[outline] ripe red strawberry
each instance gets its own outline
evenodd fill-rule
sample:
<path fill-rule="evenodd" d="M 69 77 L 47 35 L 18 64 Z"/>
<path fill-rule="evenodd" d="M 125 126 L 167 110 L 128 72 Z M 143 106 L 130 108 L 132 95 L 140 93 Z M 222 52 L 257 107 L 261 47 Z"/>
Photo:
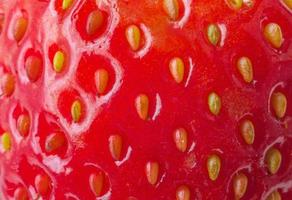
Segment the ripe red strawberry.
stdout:
<path fill-rule="evenodd" d="M 88 0 L 1 0 L 0 5 L 0 92 L 0 136 L 0 200 L 54 199 L 59 200 L 73 199 L 88 200 L 92 199 L 131 200 L 202 200 L 207 199 L 292 200 L 292 0 Z"/>

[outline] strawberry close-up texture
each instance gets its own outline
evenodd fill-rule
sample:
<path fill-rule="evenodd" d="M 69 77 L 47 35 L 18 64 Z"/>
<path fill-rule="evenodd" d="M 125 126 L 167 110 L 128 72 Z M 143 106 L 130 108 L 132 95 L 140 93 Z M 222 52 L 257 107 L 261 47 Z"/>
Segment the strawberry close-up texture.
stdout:
<path fill-rule="evenodd" d="M 292 200 L 292 0 L 0 0 L 0 200 L 226 200 Z"/>

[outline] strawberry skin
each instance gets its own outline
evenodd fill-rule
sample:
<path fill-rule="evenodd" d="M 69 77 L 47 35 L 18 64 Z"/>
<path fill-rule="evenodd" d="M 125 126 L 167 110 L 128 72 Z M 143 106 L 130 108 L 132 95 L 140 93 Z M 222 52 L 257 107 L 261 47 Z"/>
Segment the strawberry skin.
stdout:
<path fill-rule="evenodd" d="M 1 0 L 0 5 L 0 118 L 0 200 L 54 199 L 59 200 L 85 199 L 138 200 L 219 200 L 223 199 L 248 200 L 292 200 L 292 10 L 292 0 L 284 0 L 132 0 Z"/>

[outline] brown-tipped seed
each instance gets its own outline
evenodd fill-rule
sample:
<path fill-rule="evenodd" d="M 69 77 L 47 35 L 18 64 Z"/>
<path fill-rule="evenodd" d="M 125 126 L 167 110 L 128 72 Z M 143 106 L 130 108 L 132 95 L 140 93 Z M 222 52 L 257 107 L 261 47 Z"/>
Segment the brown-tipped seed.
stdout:
<path fill-rule="evenodd" d="M 179 5 L 177 0 L 163 0 L 163 8 L 165 12 L 171 20 L 175 20 L 174 21 L 178 19 L 179 15 Z"/>
<path fill-rule="evenodd" d="M 242 137 L 246 143 L 247 144 L 251 145 L 252 144 L 253 144 L 255 136 L 255 131 L 253 123 L 249 120 L 243 120 L 240 124 L 240 132 Z"/>
<path fill-rule="evenodd" d="M 141 37 L 141 33 L 139 27 L 135 25 L 131 25 L 127 27 L 125 31 L 125 35 L 128 42 L 128 43 L 133 51 L 137 51 L 140 47 Z"/>
<path fill-rule="evenodd" d="M 271 46 L 275 48 L 279 48 L 281 47 L 284 40 L 283 37 L 281 27 L 276 23 L 268 23 L 264 28 L 264 36 L 266 40 Z"/>
<path fill-rule="evenodd" d="M 94 194 L 94 195 L 98 197 L 99 196 L 101 196 L 104 185 L 104 174 L 101 172 L 97 173 L 94 173 L 90 175 L 89 179 L 89 183 L 91 190 Z"/>
<path fill-rule="evenodd" d="M 105 90 L 106 91 L 109 79 L 109 74 L 107 70 L 103 69 L 98 69 L 95 73 L 95 81 L 97 93 L 100 95 L 104 94 Z"/>
<path fill-rule="evenodd" d="M 149 100 L 148 96 L 144 94 L 140 94 L 140 95 L 136 97 L 135 102 L 135 106 L 137 113 L 141 119 L 146 120 L 147 120 L 148 116 L 149 108 Z"/>
<path fill-rule="evenodd" d="M 283 93 L 279 92 L 276 92 L 272 94 L 271 99 L 271 105 L 277 118 L 283 118 L 285 116 L 287 108 L 287 99 L 285 95 Z"/>
<path fill-rule="evenodd" d="M 91 35 L 95 35 L 102 26 L 104 22 L 104 14 L 99 10 L 93 10 L 88 16 L 86 26 L 86 30 L 87 34 L 91 36 Z"/>
<path fill-rule="evenodd" d="M 187 131 L 183 128 L 179 128 L 175 130 L 173 134 L 173 138 L 177 148 L 179 151 L 184 152 L 186 151 L 188 142 L 188 136 Z"/>
<path fill-rule="evenodd" d="M 241 57 L 237 62 L 237 68 L 240 73 L 242 77 L 245 82 L 250 83 L 253 81 L 253 68 L 251 60 L 247 57 Z"/>
<path fill-rule="evenodd" d="M 121 156 L 122 148 L 123 144 L 122 137 L 119 135 L 111 135 L 109 138 L 109 149 L 112 156 L 115 160 L 119 160 Z"/>
<path fill-rule="evenodd" d="M 35 187 L 37 191 L 40 196 L 44 196 L 48 194 L 50 192 L 51 188 L 51 182 L 50 178 L 46 175 L 42 175 L 40 174 L 35 177 Z"/>
<path fill-rule="evenodd" d="M 150 161 L 146 163 L 145 170 L 146 177 L 148 181 L 151 185 L 155 185 L 157 182 L 159 174 L 159 164 L 156 162 L 150 162 Z"/>
<path fill-rule="evenodd" d="M 40 58 L 36 56 L 30 56 L 26 59 L 25 64 L 26 73 L 28 77 L 28 79 L 32 82 L 33 82 L 37 81 L 40 77 L 42 70 L 42 62 Z"/>
<path fill-rule="evenodd" d="M 5 153 L 6 152 L 7 152 L 11 150 L 12 143 L 12 139 L 10 133 L 6 132 L 4 132 L 1 137 L 1 141 L 2 147 Z"/>
<path fill-rule="evenodd" d="M 8 97 L 12 95 L 15 89 L 15 80 L 13 75 L 9 73 L 7 73 L 3 75 L 1 79 L 1 85 L 2 95 Z"/>
<path fill-rule="evenodd" d="M 217 93 L 213 92 L 209 94 L 208 99 L 208 104 L 210 112 L 214 115 L 219 115 L 221 108 L 221 99 Z"/>
<path fill-rule="evenodd" d="M 268 150 L 265 156 L 265 163 L 267 167 L 270 174 L 276 174 L 281 166 L 282 158 L 281 152 L 277 149 L 272 147 L 272 148 Z"/>
<path fill-rule="evenodd" d="M 214 154 L 212 155 L 210 155 L 207 160 L 207 167 L 209 178 L 213 181 L 215 181 L 218 177 L 220 172 L 221 166 L 221 160 L 219 156 Z"/>
<path fill-rule="evenodd" d="M 281 200 L 282 199 L 281 194 L 277 191 L 279 190 L 276 190 L 274 191 L 268 196 L 266 200 Z"/>
<path fill-rule="evenodd" d="M 174 57 L 176 58 L 171 59 L 169 63 L 169 69 L 171 74 L 173 78 L 177 83 L 181 83 L 183 81 L 184 75 L 184 67 L 185 69 L 184 63 L 182 59 L 178 57 Z"/>
<path fill-rule="evenodd" d="M 55 151 L 59 149 L 60 148 L 65 145 L 66 139 L 65 135 L 62 133 L 60 132 L 56 132 L 58 133 L 53 133 L 49 135 L 46 139 L 45 146 L 46 152 L 50 153 Z"/>
<path fill-rule="evenodd" d="M 238 9 L 242 8 L 243 4 L 243 0 L 226 0 L 227 5 L 232 9 L 236 10 L 240 10 Z"/>
<path fill-rule="evenodd" d="M 207 29 L 207 36 L 208 40 L 211 44 L 215 46 L 219 44 L 218 43 L 220 42 L 221 37 L 221 33 L 219 28 L 218 25 L 214 24 L 210 24 Z"/>
<path fill-rule="evenodd" d="M 17 122 L 17 129 L 19 133 L 22 137 L 26 137 L 28 135 L 30 127 L 30 118 L 28 114 L 22 114 L 18 117 Z"/>
<path fill-rule="evenodd" d="M 18 42 L 22 39 L 26 32 L 28 24 L 28 20 L 27 19 L 23 17 L 19 17 L 16 21 L 14 27 L 13 33 L 14 39 Z"/>
<path fill-rule="evenodd" d="M 176 191 L 176 200 L 190 200 L 190 195 L 191 197 L 190 190 L 187 186 L 183 185 L 179 187 L 178 187 Z"/>
<path fill-rule="evenodd" d="M 235 200 L 239 200 L 240 199 L 245 195 L 247 189 L 248 183 L 248 179 L 246 175 L 242 173 L 238 173 L 240 174 L 236 174 L 233 179 L 233 189 Z"/>
<path fill-rule="evenodd" d="M 292 10 L 292 0 L 282 0 L 285 5 L 291 10 Z"/>
<path fill-rule="evenodd" d="M 71 115 L 73 122 L 77 123 L 78 122 L 81 120 L 83 110 L 82 108 L 82 104 L 80 100 L 76 100 L 72 103 L 71 108 Z"/>

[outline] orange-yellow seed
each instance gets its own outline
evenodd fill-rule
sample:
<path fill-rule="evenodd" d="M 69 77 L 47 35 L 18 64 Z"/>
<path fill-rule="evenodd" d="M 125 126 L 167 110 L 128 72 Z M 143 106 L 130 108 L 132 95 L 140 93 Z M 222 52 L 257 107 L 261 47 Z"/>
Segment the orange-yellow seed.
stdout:
<path fill-rule="evenodd" d="M 181 83 L 183 81 L 184 75 L 184 67 L 185 69 L 184 63 L 182 59 L 178 57 L 174 57 L 176 58 L 171 59 L 169 63 L 169 69 L 172 76 L 177 83 Z"/>
<path fill-rule="evenodd" d="M 179 128 L 175 130 L 173 134 L 174 141 L 178 150 L 182 152 L 185 152 L 187 148 L 188 140 L 188 136 L 187 131 L 183 128 Z"/>
<path fill-rule="evenodd" d="M 5 19 L 5 17 L 3 13 L 0 13 L 0 35 L 1 33 L 2 32 Z"/>
<path fill-rule="evenodd" d="M 183 185 L 179 187 L 178 187 L 176 191 L 176 200 L 190 200 L 190 195 L 191 197 L 190 190 L 187 186 Z"/>
<path fill-rule="evenodd" d="M 121 156 L 122 148 L 123 144 L 122 137 L 119 135 L 111 135 L 109 138 L 109 149 L 112 156 L 115 160 L 119 160 Z"/>
<path fill-rule="evenodd" d="M 253 68 L 251 60 L 247 57 L 241 57 L 237 62 L 237 68 L 241 75 L 244 81 L 248 83 L 251 83 L 253 79 Z"/>
<path fill-rule="evenodd" d="M 214 92 L 213 92 L 209 94 L 208 99 L 208 104 L 210 112 L 214 115 L 219 115 L 221 108 L 221 100 L 218 94 Z"/>
<path fill-rule="evenodd" d="M 101 172 L 97 173 L 94 173 L 90 175 L 89 179 L 89 183 L 91 190 L 94 194 L 94 195 L 98 197 L 101 196 L 103 187 L 104 187 L 104 174 Z"/>
<path fill-rule="evenodd" d="M 13 75 L 9 73 L 7 73 L 3 75 L 1 79 L 1 83 L 2 95 L 3 95 L 7 97 L 11 96 L 13 93 L 15 89 L 15 80 Z"/>
<path fill-rule="evenodd" d="M 95 81 L 97 92 L 100 95 L 104 94 L 105 90 L 106 91 L 109 79 L 109 74 L 107 70 L 103 69 L 98 69 L 95 73 Z"/>
<path fill-rule="evenodd" d="M 239 10 L 243 5 L 243 0 L 226 0 L 227 5 L 232 9 L 237 10 Z"/>
<path fill-rule="evenodd" d="M 159 164 L 156 162 L 147 162 L 145 168 L 145 173 L 148 181 L 151 185 L 155 185 L 157 182 L 159 174 Z"/>
<path fill-rule="evenodd" d="M 242 173 L 238 173 L 240 174 L 236 174 L 233 179 L 233 189 L 235 200 L 238 200 L 242 198 L 245 194 L 247 189 L 248 183 L 248 179 L 246 175 Z"/>
<path fill-rule="evenodd" d="M 65 142 L 66 142 L 66 138 L 64 134 L 59 132 L 55 133 L 53 133 L 49 135 L 46 139 L 45 148 L 48 153 L 53 152 L 53 151 L 57 150 L 63 146 L 64 146 Z"/>
<path fill-rule="evenodd" d="M 292 10 L 292 0 L 283 0 L 283 2 L 288 8 Z"/>
<path fill-rule="evenodd" d="M 280 151 L 279 150 L 275 148 L 272 148 L 268 150 L 265 156 L 265 162 L 269 172 L 271 173 L 269 174 L 276 174 L 278 171 L 281 165 L 282 160 L 282 156 Z"/>
<path fill-rule="evenodd" d="M 285 116 L 287 108 L 287 99 L 285 95 L 283 93 L 279 92 L 276 92 L 272 94 L 271 99 L 271 105 L 277 118 L 283 118 Z"/>
<path fill-rule="evenodd" d="M 279 190 L 276 190 L 274 191 L 268 196 L 266 200 L 281 200 L 282 199 L 281 194 L 277 191 Z"/>
<path fill-rule="evenodd" d="M 46 175 L 42 175 L 40 174 L 35 177 L 35 187 L 39 195 L 44 196 L 48 194 L 50 192 L 51 188 L 51 182 L 50 178 Z"/>
<path fill-rule="evenodd" d="M 63 0 L 62 5 L 62 9 L 65 10 L 66 10 L 71 7 L 74 1 L 75 0 Z"/>
<path fill-rule="evenodd" d="M 281 27 L 276 23 L 268 23 L 264 28 L 264 36 L 266 40 L 271 46 L 275 48 L 279 48 L 281 47 L 284 40 L 283 37 Z"/>
<path fill-rule="evenodd" d="M 242 137 L 246 143 L 247 144 L 251 145 L 252 144 L 253 144 L 255 136 L 255 131 L 253 123 L 249 120 L 245 120 L 241 122 L 240 127 L 240 132 Z"/>
<path fill-rule="evenodd" d="M 134 25 L 131 25 L 127 27 L 125 31 L 125 35 L 128 42 L 128 43 L 133 51 L 137 51 L 140 47 L 141 39 L 141 32 L 138 26 Z"/>
<path fill-rule="evenodd" d="M 27 75 L 30 81 L 33 82 L 37 81 L 40 77 L 41 72 L 42 62 L 40 58 L 36 56 L 30 56 L 26 59 L 25 66 Z"/>
<path fill-rule="evenodd" d="M 141 119 L 146 120 L 147 120 L 148 116 L 149 108 L 149 100 L 148 96 L 144 94 L 140 94 L 140 95 L 136 97 L 135 101 L 135 105 L 137 113 Z"/>
<path fill-rule="evenodd" d="M 179 5 L 177 0 L 163 0 L 163 8 L 165 12 L 171 20 L 175 20 L 174 21 L 178 19 L 179 15 Z"/>
<path fill-rule="evenodd" d="M 103 13 L 99 10 L 94 10 L 88 15 L 86 29 L 87 34 L 91 36 L 91 35 L 95 35 L 102 26 L 104 22 L 104 17 Z"/>
<path fill-rule="evenodd" d="M 27 19 L 23 17 L 19 17 L 16 21 L 14 27 L 13 33 L 14 39 L 18 42 L 22 39 L 26 32 L 28 24 L 28 20 Z"/>
<path fill-rule="evenodd" d="M 12 143 L 12 139 L 10 133 L 6 132 L 4 132 L 1 137 L 2 149 L 3 147 L 4 152 L 7 152 L 11 150 Z"/>
<path fill-rule="evenodd" d="M 14 200 L 29 200 L 29 196 L 27 191 L 23 186 L 19 186 L 14 192 Z"/>
<path fill-rule="evenodd" d="M 28 114 L 22 114 L 18 117 L 17 122 L 17 129 L 21 136 L 26 137 L 28 135 L 30 127 L 30 116 L 29 118 Z"/>
<path fill-rule="evenodd" d="M 207 29 L 207 36 L 208 40 L 211 44 L 215 46 L 219 44 L 218 43 L 220 42 L 221 37 L 221 33 L 219 28 L 217 24 L 210 24 Z"/>
<path fill-rule="evenodd" d="M 80 100 L 76 100 L 72 103 L 71 108 L 71 114 L 73 122 L 75 122 L 76 123 L 80 121 L 82 114 L 83 110 L 82 109 L 82 104 Z"/>
<path fill-rule="evenodd" d="M 213 154 L 209 156 L 207 160 L 207 167 L 209 178 L 213 181 L 215 181 L 218 177 L 220 172 L 221 166 L 221 160 L 219 156 L 214 154 Z"/>

